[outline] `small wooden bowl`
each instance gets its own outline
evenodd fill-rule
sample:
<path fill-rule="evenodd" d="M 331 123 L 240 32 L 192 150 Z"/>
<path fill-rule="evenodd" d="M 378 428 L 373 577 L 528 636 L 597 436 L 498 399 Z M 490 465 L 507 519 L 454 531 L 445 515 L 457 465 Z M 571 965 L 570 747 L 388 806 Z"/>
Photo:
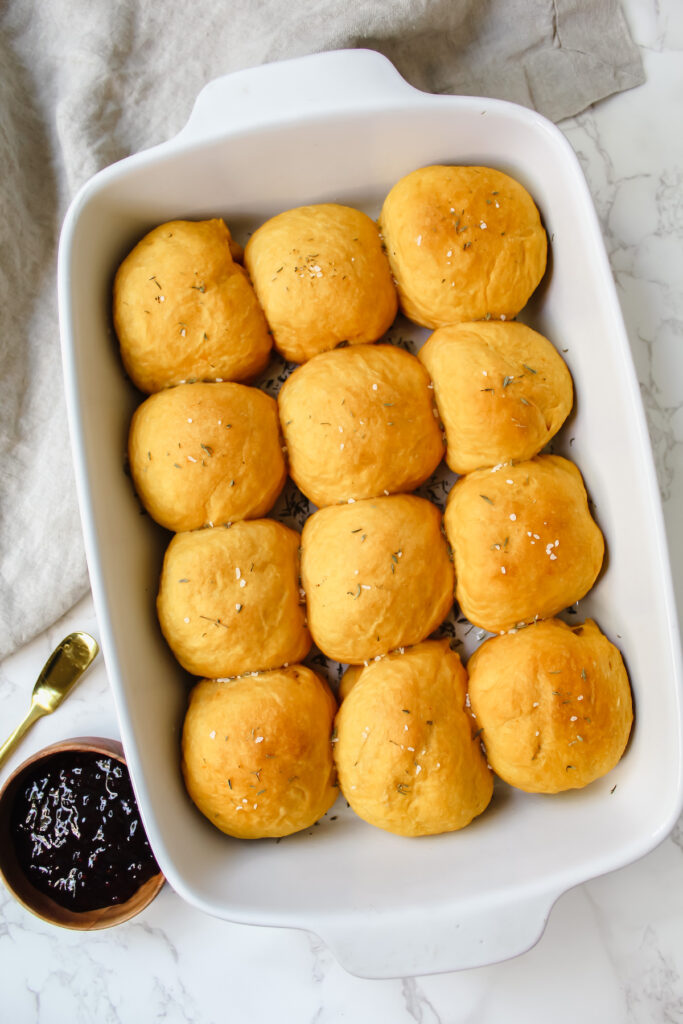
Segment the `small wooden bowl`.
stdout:
<path fill-rule="evenodd" d="M 161 872 L 150 878 L 125 902 L 93 910 L 76 912 L 62 906 L 34 887 L 18 860 L 11 834 L 11 818 L 16 794 L 26 775 L 39 762 L 70 751 L 105 755 L 126 764 L 122 746 L 118 741 L 95 737 L 79 737 L 53 744 L 40 750 L 20 765 L 7 780 L 0 791 L 0 834 L 5 839 L 0 845 L 0 877 L 18 901 L 33 914 L 52 924 L 76 930 L 97 930 L 120 924 L 141 912 L 157 895 L 166 880 Z"/>

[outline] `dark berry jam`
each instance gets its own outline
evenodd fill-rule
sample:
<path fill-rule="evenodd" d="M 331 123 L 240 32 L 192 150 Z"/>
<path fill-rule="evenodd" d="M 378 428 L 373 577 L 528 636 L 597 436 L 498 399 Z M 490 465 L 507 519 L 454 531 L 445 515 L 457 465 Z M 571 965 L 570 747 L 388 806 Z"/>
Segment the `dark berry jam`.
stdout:
<path fill-rule="evenodd" d="M 12 813 L 12 832 L 18 860 L 33 885 L 60 905 L 74 911 L 94 910 L 127 901 L 143 883 L 159 872 L 141 822 L 128 771 L 124 764 L 106 755 L 76 751 L 57 754 L 35 767 L 18 789 Z"/>

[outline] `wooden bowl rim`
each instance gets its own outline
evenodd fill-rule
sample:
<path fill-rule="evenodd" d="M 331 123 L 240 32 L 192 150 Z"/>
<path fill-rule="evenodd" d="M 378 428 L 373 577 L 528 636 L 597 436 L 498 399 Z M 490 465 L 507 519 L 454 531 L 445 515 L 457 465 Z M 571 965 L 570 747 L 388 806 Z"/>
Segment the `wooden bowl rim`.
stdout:
<path fill-rule="evenodd" d="M 65 752 L 97 753 L 112 757 L 128 767 L 121 741 L 102 737 L 86 736 L 57 741 L 33 753 L 13 771 L 0 788 L 0 832 L 7 836 L 8 841 L 0 845 L 0 877 L 8 889 L 21 905 L 36 916 L 51 924 L 76 930 L 97 930 L 121 924 L 139 913 L 152 902 L 165 883 L 165 879 L 161 871 L 149 878 L 126 902 L 92 910 L 76 912 L 62 906 L 35 888 L 18 861 L 7 827 L 15 793 L 21 778 L 25 772 L 39 762 Z"/>

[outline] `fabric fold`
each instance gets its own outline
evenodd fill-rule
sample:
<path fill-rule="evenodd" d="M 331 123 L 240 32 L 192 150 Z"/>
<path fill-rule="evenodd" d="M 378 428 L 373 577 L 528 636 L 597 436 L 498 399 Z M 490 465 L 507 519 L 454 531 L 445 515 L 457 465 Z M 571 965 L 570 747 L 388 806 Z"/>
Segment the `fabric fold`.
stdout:
<path fill-rule="evenodd" d="M 108 164 L 173 136 L 184 124 L 200 89 L 211 79 L 242 68 L 331 49 L 364 47 L 387 55 L 410 84 L 425 91 L 502 98 L 529 106 L 558 121 L 617 91 L 640 84 L 644 79 L 639 53 L 630 38 L 618 0 L 354 0 L 342 5 L 327 0 L 302 0 L 286 7 L 275 0 L 196 1 L 168 0 L 162 5 L 146 5 L 140 0 L 60 0 L 36 6 L 8 0 L 0 17 L 0 156 L 4 179 L 0 191 L 0 304 L 4 315 L 0 340 L 0 457 L 3 469 L 0 496 L 0 658 L 6 657 L 59 618 L 87 591 L 88 584 L 68 436 L 61 369 L 56 294 L 56 263 L 59 228 L 71 198 L 89 177 Z"/>

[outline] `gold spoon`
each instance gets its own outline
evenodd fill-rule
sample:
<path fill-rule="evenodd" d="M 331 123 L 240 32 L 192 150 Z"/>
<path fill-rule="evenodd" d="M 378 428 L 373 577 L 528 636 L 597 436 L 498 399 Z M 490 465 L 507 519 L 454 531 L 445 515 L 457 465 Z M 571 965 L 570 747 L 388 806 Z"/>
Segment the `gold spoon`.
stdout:
<path fill-rule="evenodd" d="M 85 632 L 74 632 L 64 638 L 50 656 L 43 668 L 33 689 L 31 704 L 28 714 L 0 748 L 0 766 L 28 729 L 39 718 L 56 710 L 71 691 L 77 681 L 96 656 L 99 650 L 97 642 Z"/>

